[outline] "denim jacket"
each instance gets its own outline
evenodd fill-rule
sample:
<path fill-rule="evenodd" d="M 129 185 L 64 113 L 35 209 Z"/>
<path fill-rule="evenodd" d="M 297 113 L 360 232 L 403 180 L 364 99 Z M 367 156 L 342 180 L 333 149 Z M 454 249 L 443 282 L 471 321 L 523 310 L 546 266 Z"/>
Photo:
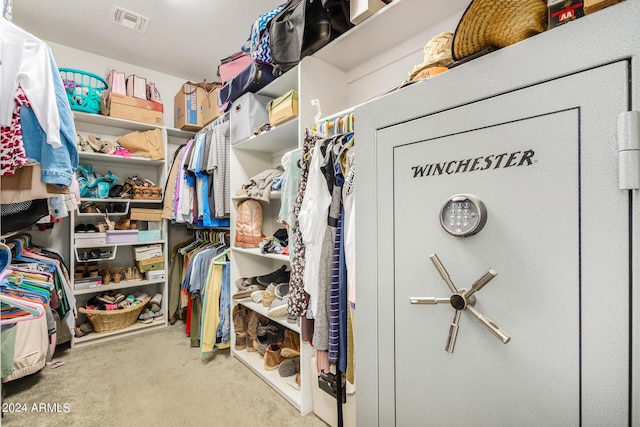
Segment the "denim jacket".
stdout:
<path fill-rule="evenodd" d="M 46 134 L 40 125 L 32 108 L 24 106 L 20 107 L 20 119 L 24 146 L 27 157 L 41 164 L 41 179 L 43 183 L 52 184 L 58 186 L 69 186 L 79 162 L 76 140 L 76 131 L 73 116 L 59 72 L 51 51 L 49 49 L 49 55 L 53 76 L 57 107 L 60 118 L 60 135 L 62 146 L 55 148 L 48 143 Z"/>

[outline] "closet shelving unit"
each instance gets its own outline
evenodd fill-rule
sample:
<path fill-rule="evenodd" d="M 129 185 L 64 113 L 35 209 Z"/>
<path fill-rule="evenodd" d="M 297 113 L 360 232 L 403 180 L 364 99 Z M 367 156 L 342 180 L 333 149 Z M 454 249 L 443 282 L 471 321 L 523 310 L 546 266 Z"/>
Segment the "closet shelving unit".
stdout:
<path fill-rule="evenodd" d="M 162 328 L 167 326 L 168 274 L 162 280 L 149 280 L 127 281 L 123 278 L 119 283 L 112 282 L 95 288 L 77 289 L 74 276 L 77 266 L 84 264 L 79 255 L 83 249 L 100 248 L 111 251 L 111 255 L 108 259 L 88 260 L 97 261 L 99 267 L 133 267 L 135 263 L 133 253 L 135 246 L 158 244 L 163 246 L 165 270 L 168 271 L 168 226 L 166 221 L 161 221 L 161 239 L 154 240 L 94 245 L 89 244 L 75 245 L 75 227 L 80 224 L 104 222 L 104 213 L 83 213 L 75 211 L 70 214 L 70 263 L 71 282 L 78 308 L 98 292 L 117 291 L 127 294 L 137 291 L 145 292 L 151 296 L 157 293 L 163 294 L 162 309 L 165 316 L 148 324 L 140 323 L 113 332 L 101 333 L 93 332 L 82 337 L 75 337 L 72 342 L 73 347 L 77 347 Z M 153 181 L 157 186 L 164 187 L 167 178 L 170 154 L 167 149 L 169 143 L 179 143 L 190 137 L 193 133 L 170 128 L 93 114 L 74 112 L 76 131 L 85 139 L 90 134 L 113 142 L 119 136 L 135 131 L 142 131 L 160 129 L 163 136 L 165 160 L 152 160 L 136 157 L 126 158 L 98 153 L 79 152 L 80 165 L 92 165 L 95 172 L 103 174 L 110 171 L 118 177 L 118 183 L 123 183 L 127 177 L 135 175 Z M 120 203 L 125 204 L 124 212 L 109 213 L 109 218 L 115 222 L 122 217 L 129 215 L 132 207 L 162 209 L 163 200 L 150 200 L 107 198 L 102 199 L 90 198 L 81 198 L 81 203 L 92 202 L 103 207 L 110 203 Z M 78 325 L 84 321 L 84 315 L 79 314 Z"/>
<path fill-rule="evenodd" d="M 299 108 L 298 118 L 282 124 L 265 133 L 232 146 L 231 155 L 231 192 L 237 190 L 258 172 L 279 165 L 282 154 L 302 145 L 305 129 L 313 125 L 318 109 L 310 103 L 312 99 L 318 99 L 325 116 L 341 111 L 349 111 L 355 105 L 377 96 L 386 89 L 373 85 L 364 98 L 362 93 L 357 96 L 350 93 L 350 84 L 363 64 L 379 58 L 384 61 L 386 52 L 396 49 L 408 40 L 419 35 L 429 28 L 457 14 L 461 15 L 469 0 L 440 0 L 432 2 L 424 2 L 420 0 L 396 0 L 312 55 L 306 57 L 295 67 L 261 90 L 259 94 L 277 97 L 292 89 L 298 90 Z M 262 359 L 255 353 L 234 350 L 232 344 L 232 353 L 283 396 L 304 415 L 313 410 L 312 393 L 312 382 L 317 381 L 311 374 L 310 364 L 313 350 L 307 343 L 301 342 L 301 390 L 295 390 L 274 371 L 265 371 L 262 366 Z M 233 248 L 231 279 L 231 292 L 235 292 L 234 281 L 241 277 L 249 277 L 270 272 L 289 262 L 288 257 L 270 254 L 261 254 L 259 249 Z M 280 205 L 279 199 L 273 197 L 268 204 L 263 203 L 263 234 L 268 235 L 280 227 L 276 220 Z M 265 315 L 266 309 L 246 298 L 238 303 Z M 231 235 L 235 240 L 235 205 L 231 215 Z M 291 330 L 299 332 L 299 326 L 287 323 L 283 317 L 279 322 Z M 409 68 L 389 86 L 396 86 L 406 79 Z M 233 197 L 234 205 L 243 198 Z M 433 34 L 422 42 L 421 48 Z M 455 27 L 441 30 L 453 31 Z"/>

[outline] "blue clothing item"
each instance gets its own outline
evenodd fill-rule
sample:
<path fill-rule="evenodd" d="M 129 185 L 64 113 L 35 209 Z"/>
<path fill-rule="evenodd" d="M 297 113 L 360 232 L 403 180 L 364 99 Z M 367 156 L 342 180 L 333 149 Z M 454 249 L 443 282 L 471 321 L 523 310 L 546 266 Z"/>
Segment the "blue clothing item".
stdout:
<path fill-rule="evenodd" d="M 60 137 L 62 146 L 55 148 L 48 144 L 46 134 L 40 125 L 32 108 L 25 106 L 20 106 L 20 118 L 24 148 L 28 158 L 41 164 L 41 182 L 62 187 L 69 186 L 79 162 L 76 140 L 76 131 L 73 116 L 57 65 L 49 49 L 50 62 L 54 77 L 54 84 L 56 99 L 60 121 Z"/>
<path fill-rule="evenodd" d="M 216 336 L 220 338 L 220 343 L 226 343 L 230 341 L 230 267 L 230 263 L 226 262 L 222 267 L 222 283 L 219 304 L 219 323 Z"/>
<path fill-rule="evenodd" d="M 283 177 L 282 175 L 273 178 L 273 181 L 271 190 L 274 191 L 280 191 L 282 187 Z"/>
<path fill-rule="evenodd" d="M 57 219 L 68 217 L 69 215 L 68 211 L 66 207 L 65 200 L 64 196 L 58 196 L 49 198 L 49 209 L 50 215 Z"/>

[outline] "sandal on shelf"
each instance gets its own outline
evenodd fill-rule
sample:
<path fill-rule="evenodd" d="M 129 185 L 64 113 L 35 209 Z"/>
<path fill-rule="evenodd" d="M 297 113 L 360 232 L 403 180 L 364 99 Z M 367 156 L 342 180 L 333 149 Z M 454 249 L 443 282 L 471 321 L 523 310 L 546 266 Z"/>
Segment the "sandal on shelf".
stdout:
<path fill-rule="evenodd" d="M 135 268 L 134 266 L 133 276 L 133 280 L 135 281 L 142 280 L 142 278 L 143 278 L 141 273 L 136 266 Z"/>
<path fill-rule="evenodd" d="M 98 264 L 94 262 L 92 262 L 87 264 L 87 269 L 88 277 L 98 277 L 98 270 L 99 272 Z"/>
<path fill-rule="evenodd" d="M 86 270 L 86 265 L 82 264 L 84 265 L 78 265 L 75 267 L 74 274 L 74 279 L 80 279 L 84 278 Z"/>
<path fill-rule="evenodd" d="M 134 280 L 133 277 L 133 271 L 132 267 L 127 267 L 124 274 L 125 274 L 125 281 L 130 281 Z"/>
<path fill-rule="evenodd" d="M 118 267 L 111 269 L 112 281 L 115 283 L 120 283 L 120 282 L 122 279 L 123 269 L 119 267 Z"/>
<path fill-rule="evenodd" d="M 102 283 L 103 285 L 107 285 L 110 284 L 111 280 L 111 277 L 109 269 L 110 268 L 104 267 L 100 270 L 100 274 L 102 277 Z"/>
<path fill-rule="evenodd" d="M 87 225 L 85 224 L 79 224 L 75 226 L 74 231 L 76 233 L 86 233 L 87 231 Z"/>
<path fill-rule="evenodd" d="M 80 208 L 80 212 L 83 213 L 97 213 L 97 208 L 94 202 L 86 202 L 81 204 Z"/>
<path fill-rule="evenodd" d="M 105 293 L 106 294 L 98 294 L 96 297 L 97 300 L 102 303 L 107 304 L 113 304 L 115 303 L 115 299 L 114 297 L 110 295 Z"/>
<path fill-rule="evenodd" d="M 79 151 L 85 152 L 89 152 L 93 153 L 94 151 L 92 147 L 83 139 L 81 135 L 77 134 L 77 146 Z"/>
<path fill-rule="evenodd" d="M 126 299 L 125 295 L 121 293 L 116 293 L 114 297 L 114 303 L 117 304 L 118 304 Z"/>
<path fill-rule="evenodd" d="M 87 135 L 87 142 L 91 147 L 94 151 L 99 152 L 105 154 L 113 154 L 115 151 L 115 144 L 110 141 L 103 141 L 100 137 L 92 135 Z"/>
<path fill-rule="evenodd" d="M 126 218 L 121 218 L 115 225 L 115 229 L 118 230 L 128 230 L 130 226 L 130 219 Z"/>

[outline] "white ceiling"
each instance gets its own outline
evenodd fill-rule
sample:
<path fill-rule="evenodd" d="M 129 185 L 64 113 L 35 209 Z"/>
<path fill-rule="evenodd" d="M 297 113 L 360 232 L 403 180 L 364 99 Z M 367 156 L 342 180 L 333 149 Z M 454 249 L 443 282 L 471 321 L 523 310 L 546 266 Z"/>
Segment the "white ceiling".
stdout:
<path fill-rule="evenodd" d="M 13 0 L 13 22 L 17 25 L 41 39 L 75 48 L 179 77 L 194 80 L 215 80 L 217 67 L 221 59 L 239 51 L 243 43 L 247 40 L 252 23 L 263 13 L 274 8 L 285 0 L 50 0 Z M 114 4 L 150 18 L 146 33 L 142 34 L 111 22 L 110 15 Z"/>

